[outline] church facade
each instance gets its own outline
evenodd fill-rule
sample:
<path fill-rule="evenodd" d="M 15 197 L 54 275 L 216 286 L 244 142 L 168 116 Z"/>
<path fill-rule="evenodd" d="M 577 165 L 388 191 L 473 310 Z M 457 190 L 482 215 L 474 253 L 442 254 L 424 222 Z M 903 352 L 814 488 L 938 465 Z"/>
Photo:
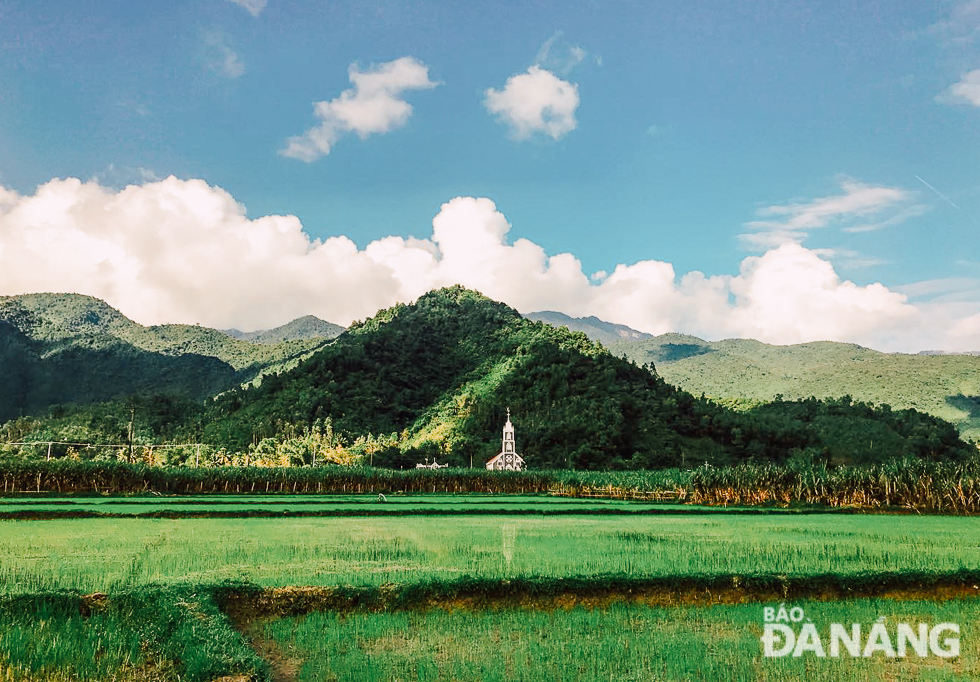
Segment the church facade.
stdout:
<path fill-rule="evenodd" d="M 486 470 L 498 470 L 521 471 L 524 463 L 524 461 L 516 451 L 515 431 L 510 419 L 510 411 L 508 407 L 507 412 L 507 421 L 503 428 L 502 441 L 502 449 L 500 453 L 486 463 Z"/>

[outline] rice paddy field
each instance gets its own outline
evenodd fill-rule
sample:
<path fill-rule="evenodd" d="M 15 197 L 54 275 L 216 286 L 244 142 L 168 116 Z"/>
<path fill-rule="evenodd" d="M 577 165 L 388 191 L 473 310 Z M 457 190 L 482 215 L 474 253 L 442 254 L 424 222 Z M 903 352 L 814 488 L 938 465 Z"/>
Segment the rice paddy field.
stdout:
<path fill-rule="evenodd" d="M 379 584 L 469 576 L 490 579 L 542 576 L 555 578 L 604 575 L 663 576 L 779 574 L 806 575 L 917 571 L 947 572 L 980 567 L 980 519 L 971 517 L 863 516 L 746 516 L 711 513 L 703 515 L 625 516 L 483 516 L 457 515 L 395 517 L 119 519 L 111 518 L 0 521 L 0 593 L 12 594 L 49 589 L 103 592 L 152 584 L 248 579 L 261 586 Z"/>
<path fill-rule="evenodd" d="M 975 646 L 964 648 L 954 661 L 937 656 L 888 656 L 880 651 L 871 656 L 828 656 L 820 657 L 809 651 L 798 656 L 765 657 L 759 643 L 764 631 L 762 606 L 753 604 L 700 607 L 654 607 L 616 603 L 604 609 L 578 607 L 554 611 L 503 610 L 480 613 L 439 611 L 426 613 L 358 614 L 317 613 L 270 623 L 263 630 L 266 646 L 285 653 L 299 682 L 328 682 L 334 680 L 418 680 L 426 682 L 451 682 L 455 680 L 585 682 L 599 680 L 667 682 L 686 680 L 720 680 L 735 682 L 781 682 L 805 679 L 811 682 L 835 682 L 841 680 L 975 680 L 980 678 L 980 653 Z M 975 642 L 980 602 L 899 602 L 879 600 L 860 600 L 843 604 L 802 602 L 797 605 L 817 623 L 856 623 L 868 630 L 880 617 L 893 623 L 964 623 L 959 633 L 960 642 Z"/>
<path fill-rule="evenodd" d="M 955 590 L 895 590 L 874 599 L 840 597 L 853 582 L 859 598 L 882 576 L 920 576 L 980 582 L 980 517 L 831 512 L 824 509 L 753 509 L 523 495 L 393 495 L 380 502 L 377 495 L 180 496 L 176 497 L 0 497 L 0 680 L 756 680 L 921 680 L 980 679 L 980 641 L 972 624 L 980 621 L 980 584 L 964 584 Z M 779 605 L 779 594 L 740 594 L 737 586 L 754 581 L 789 581 L 808 592 L 810 602 L 790 595 L 788 603 L 804 608 L 810 623 L 862 623 L 866 634 L 876 622 L 958 623 L 960 648 L 955 656 L 888 656 L 880 651 L 867 657 L 764 656 L 762 608 Z M 343 608 L 272 603 L 286 590 L 304 588 L 353 595 Z M 655 595 L 649 585 L 642 600 L 631 592 L 646 581 L 695 585 L 697 598 Z M 486 592 L 480 601 L 467 601 L 459 586 L 475 585 Z M 829 575 L 840 585 L 834 594 L 819 593 Z M 531 586 L 502 600 L 492 595 L 514 592 L 514 585 Z M 228 603 L 263 604 L 233 612 Z M 387 603 L 384 597 L 400 590 L 408 596 Z M 719 583 L 727 585 L 724 599 L 712 592 Z M 412 585 L 427 593 L 413 602 Z M 605 585 L 601 600 L 590 585 Z"/>

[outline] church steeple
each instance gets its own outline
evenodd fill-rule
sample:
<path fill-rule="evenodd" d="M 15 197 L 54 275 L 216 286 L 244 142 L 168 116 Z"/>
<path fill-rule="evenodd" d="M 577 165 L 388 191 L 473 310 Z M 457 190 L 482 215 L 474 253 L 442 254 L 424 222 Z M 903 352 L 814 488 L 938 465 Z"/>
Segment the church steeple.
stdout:
<path fill-rule="evenodd" d="M 509 453 L 516 453 L 515 438 L 514 428 L 510 420 L 510 410 L 508 406 L 507 411 L 507 420 L 503 428 L 502 445 L 502 453 L 506 454 Z"/>
<path fill-rule="evenodd" d="M 510 418 L 510 410 L 508 406 L 507 411 L 507 419 L 502 432 L 502 448 L 500 453 L 486 464 L 486 469 L 497 470 L 513 470 L 520 471 L 524 462 L 523 458 L 517 453 L 516 449 L 515 430 Z"/>

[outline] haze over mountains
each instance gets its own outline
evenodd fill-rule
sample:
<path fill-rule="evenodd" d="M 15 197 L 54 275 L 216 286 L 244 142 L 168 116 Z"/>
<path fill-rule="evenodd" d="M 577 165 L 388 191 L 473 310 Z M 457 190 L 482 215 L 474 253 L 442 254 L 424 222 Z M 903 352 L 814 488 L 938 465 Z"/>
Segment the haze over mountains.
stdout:
<path fill-rule="evenodd" d="M 564 326 L 573 331 L 579 331 L 585 333 L 591 340 L 606 344 L 623 341 L 640 340 L 654 338 L 651 334 L 637 331 L 625 325 L 610 323 L 593 316 L 587 317 L 574 318 L 563 313 L 554 311 L 543 311 L 528 314 L 524 316 L 528 319 L 544 322 L 556 326 Z"/>
<path fill-rule="evenodd" d="M 346 328 L 323 320 L 311 315 L 307 315 L 296 319 L 286 324 L 270 330 L 260 330 L 249 332 L 243 332 L 236 329 L 220 330 L 224 333 L 234 338 L 255 343 L 268 344 L 275 344 L 285 341 L 308 340 L 320 338 L 330 339 L 340 335 Z"/>

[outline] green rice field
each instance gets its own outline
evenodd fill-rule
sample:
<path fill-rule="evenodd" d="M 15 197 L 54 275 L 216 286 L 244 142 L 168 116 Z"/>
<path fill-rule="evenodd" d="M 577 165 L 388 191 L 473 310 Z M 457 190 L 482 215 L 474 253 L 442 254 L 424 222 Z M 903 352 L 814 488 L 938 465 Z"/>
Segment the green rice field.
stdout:
<path fill-rule="evenodd" d="M 587 576 L 609 574 L 637 576 L 744 574 L 854 574 L 866 572 L 951 571 L 980 568 L 980 519 L 972 517 L 862 515 L 746 516 L 713 513 L 675 516 L 518 515 L 308 518 L 156 519 L 110 518 L 0 521 L 0 593 L 12 594 L 53 588 L 98 591 L 157 583 L 221 581 L 227 579 L 249 579 L 260 585 L 293 585 L 376 584 L 473 576 L 482 578 Z"/>
<path fill-rule="evenodd" d="M 401 602 L 397 609 L 327 611 L 243 624 L 273 667 L 264 667 L 221 611 L 220 586 L 363 588 L 413 585 L 534 583 L 538 579 L 589 585 L 589 581 L 663 579 L 667 582 L 727 576 L 804 579 L 830 575 L 860 582 L 876 575 L 943 574 L 980 570 L 980 517 L 847 513 L 810 509 L 737 509 L 616 500 L 471 494 L 370 496 L 260 495 L 157 497 L 9 497 L 0 499 L 0 681 L 134 680 L 211 682 L 229 674 L 234 680 L 589 680 L 955 680 L 980 679 L 980 649 L 973 623 L 980 622 L 980 598 L 917 601 L 866 599 L 805 603 L 812 622 L 891 622 L 910 618 L 961 625 L 962 652 L 954 658 L 767 658 L 762 655 L 760 603 L 662 606 L 613 598 L 600 604 L 572 596 L 515 606 L 514 601 L 420 609 Z M 18 514 L 55 510 L 98 512 L 96 517 L 34 518 Z M 86 613 L 78 595 L 105 593 L 108 605 Z M 152 518 L 134 516 L 148 512 L 200 513 L 204 517 Z M 292 509 L 343 513 L 311 517 L 289 516 Z M 238 518 L 208 518 L 207 514 L 242 515 Z M 273 517 L 248 517 L 259 508 Z"/>
<path fill-rule="evenodd" d="M 805 679 L 810 682 L 865 681 L 961 681 L 980 679 L 980 650 L 976 645 L 980 606 L 977 600 L 937 603 L 916 601 L 860 600 L 846 603 L 801 602 L 797 604 L 824 634 L 832 623 L 863 626 L 865 646 L 873 624 L 883 617 L 892 649 L 897 648 L 896 624 L 959 624 L 960 655 L 952 659 L 909 651 L 910 655 L 889 657 L 886 650 L 873 651 L 869 656 L 831 655 L 825 646 L 823 658 L 811 651 L 766 658 L 760 639 L 763 634 L 763 605 L 747 604 L 700 607 L 655 607 L 615 603 L 607 608 L 536 611 L 509 609 L 481 612 L 443 610 L 381 614 L 318 613 L 274 621 L 263 628 L 266 647 L 286 654 L 299 682 L 328 682 L 338 680 L 417 680 L 421 682 L 452 682 L 458 680 L 580 682 L 603 680 L 646 682 L 710 681 L 743 682 L 779 682 Z"/>

